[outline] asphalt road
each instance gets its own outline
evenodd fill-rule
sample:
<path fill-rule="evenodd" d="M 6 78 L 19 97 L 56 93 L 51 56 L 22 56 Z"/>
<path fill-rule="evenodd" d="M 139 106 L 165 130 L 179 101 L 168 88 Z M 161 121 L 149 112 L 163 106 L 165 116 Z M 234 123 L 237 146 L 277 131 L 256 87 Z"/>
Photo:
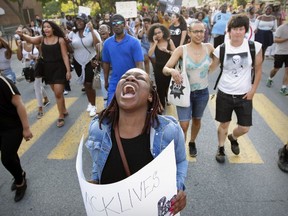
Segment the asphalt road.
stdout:
<path fill-rule="evenodd" d="M 217 124 L 214 119 L 215 105 L 215 99 L 211 100 L 206 108 L 202 123 L 202 128 L 197 139 L 198 155 L 196 159 L 191 159 L 188 155 L 189 165 L 186 183 L 187 205 L 181 216 L 251 216 L 286 216 L 288 211 L 288 174 L 281 172 L 277 166 L 277 151 L 288 139 L 288 97 L 280 95 L 279 91 L 283 74 L 283 68 L 275 78 L 274 85 L 269 89 L 265 85 L 269 72 L 273 65 L 273 60 L 265 60 L 263 64 L 263 76 L 257 93 L 254 99 L 253 126 L 249 132 L 243 139 L 239 140 L 241 152 L 239 156 L 233 156 L 230 150 L 230 145 L 226 142 L 227 160 L 225 164 L 218 164 L 215 159 L 215 155 L 217 148 Z M 82 134 L 87 134 L 87 129 L 90 119 L 85 111 L 87 104 L 86 95 L 81 92 L 81 87 L 75 83 L 76 75 L 73 71 L 73 79 L 71 83 L 72 91 L 65 97 L 68 105 L 69 115 L 65 121 L 65 126 L 60 129 L 56 127 L 57 112 L 53 95 L 48 86 L 45 87 L 51 100 L 51 104 L 46 108 L 44 117 L 40 120 L 36 120 L 36 103 L 32 84 L 26 82 L 21 76 L 21 65 L 13 55 L 12 67 L 17 74 L 18 80 L 17 85 L 21 93 L 28 112 L 34 138 L 29 142 L 23 142 L 19 151 L 23 167 L 27 173 L 28 188 L 24 199 L 18 203 L 13 202 L 14 192 L 9 191 L 12 180 L 11 175 L 0 164 L 0 216 L 32 216 L 85 215 L 85 211 L 75 168 L 76 152 Z M 88 179 L 91 165 L 90 157 L 84 149 L 84 172 Z M 104 106 L 100 88 L 97 92 L 97 109 L 101 110 Z M 210 94 L 215 92 L 212 90 L 217 74 L 216 72 L 210 76 L 211 89 Z M 167 106 L 167 114 L 175 115 L 175 109 L 171 106 Z"/>

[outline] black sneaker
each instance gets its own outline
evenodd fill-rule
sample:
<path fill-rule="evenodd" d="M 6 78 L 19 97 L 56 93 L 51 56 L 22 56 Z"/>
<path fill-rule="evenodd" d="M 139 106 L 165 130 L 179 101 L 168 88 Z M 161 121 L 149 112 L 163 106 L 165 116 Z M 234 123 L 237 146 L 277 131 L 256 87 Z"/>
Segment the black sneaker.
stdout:
<path fill-rule="evenodd" d="M 11 186 L 11 191 L 17 190 L 16 189 L 16 185 L 15 178 Z M 24 177 L 22 178 L 26 178 L 26 172 L 23 172 L 22 176 Z"/>
<path fill-rule="evenodd" d="M 279 149 L 278 153 L 279 157 L 278 162 L 278 167 L 284 172 L 288 172 L 288 150 L 287 152 L 286 147 L 287 143 L 284 147 Z"/>
<path fill-rule="evenodd" d="M 231 148 L 232 152 L 236 155 L 239 155 L 240 151 L 238 142 L 236 141 L 238 140 L 233 139 L 232 134 L 230 134 L 229 133 L 228 138 L 231 144 Z"/>
<path fill-rule="evenodd" d="M 26 179 L 27 178 L 23 177 L 24 184 L 22 186 L 18 187 L 15 185 L 16 187 L 16 191 L 14 199 L 15 202 L 19 202 L 24 197 L 26 189 L 27 189 L 27 184 Z"/>
<path fill-rule="evenodd" d="M 197 155 L 197 150 L 195 142 L 189 142 L 189 155 L 192 157 L 196 157 Z"/>
<path fill-rule="evenodd" d="M 220 163 L 224 163 L 225 161 L 225 153 L 224 146 L 220 147 L 219 146 L 216 156 L 216 161 Z"/>

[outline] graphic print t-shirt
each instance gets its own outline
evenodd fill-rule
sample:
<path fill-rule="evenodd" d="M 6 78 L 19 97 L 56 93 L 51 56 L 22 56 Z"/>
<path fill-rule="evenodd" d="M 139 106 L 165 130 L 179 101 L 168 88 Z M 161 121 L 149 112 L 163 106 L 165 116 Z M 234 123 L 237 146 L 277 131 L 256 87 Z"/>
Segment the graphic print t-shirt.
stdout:
<path fill-rule="evenodd" d="M 245 38 L 242 45 L 238 47 L 234 47 L 230 45 L 230 40 L 225 45 L 225 49 L 223 73 L 219 82 L 218 87 L 220 90 L 228 94 L 240 94 L 238 95 L 244 94 L 250 91 L 251 87 L 251 77 L 252 61 L 249 48 L 248 42 Z M 214 50 L 214 54 L 218 59 L 220 55 L 220 45 Z M 256 56 L 261 48 L 261 44 L 257 42 L 253 42 L 255 43 Z"/>

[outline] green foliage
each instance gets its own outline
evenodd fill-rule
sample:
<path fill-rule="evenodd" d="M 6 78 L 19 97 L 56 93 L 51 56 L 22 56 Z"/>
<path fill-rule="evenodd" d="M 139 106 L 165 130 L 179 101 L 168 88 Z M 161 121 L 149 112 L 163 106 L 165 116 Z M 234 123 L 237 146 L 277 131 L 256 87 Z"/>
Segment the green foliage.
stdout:
<path fill-rule="evenodd" d="M 43 17 L 47 18 L 51 18 L 55 16 L 55 15 L 59 15 L 59 12 L 61 7 L 60 2 L 52 1 L 49 2 L 44 5 L 46 6 L 43 6 Z"/>

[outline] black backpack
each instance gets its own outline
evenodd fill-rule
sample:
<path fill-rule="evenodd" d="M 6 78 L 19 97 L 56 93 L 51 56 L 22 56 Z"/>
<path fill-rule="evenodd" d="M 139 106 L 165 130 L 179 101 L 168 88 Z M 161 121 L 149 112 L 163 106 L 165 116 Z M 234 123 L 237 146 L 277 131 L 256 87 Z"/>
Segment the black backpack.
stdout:
<path fill-rule="evenodd" d="M 251 75 L 252 81 L 251 79 L 252 84 L 254 83 L 255 75 L 255 57 L 255 52 L 256 54 L 255 47 L 255 43 L 252 41 L 248 41 L 249 45 L 250 54 L 252 59 L 252 66 Z M 215 90 L 217 86 L 223 71 L 223 65 L 225 50 L 225 43 L 222 43 L 220 46 L 220 54 L 219 58 L 220 64 L 220 72 L 215 84 L 214 89 Z"/>

